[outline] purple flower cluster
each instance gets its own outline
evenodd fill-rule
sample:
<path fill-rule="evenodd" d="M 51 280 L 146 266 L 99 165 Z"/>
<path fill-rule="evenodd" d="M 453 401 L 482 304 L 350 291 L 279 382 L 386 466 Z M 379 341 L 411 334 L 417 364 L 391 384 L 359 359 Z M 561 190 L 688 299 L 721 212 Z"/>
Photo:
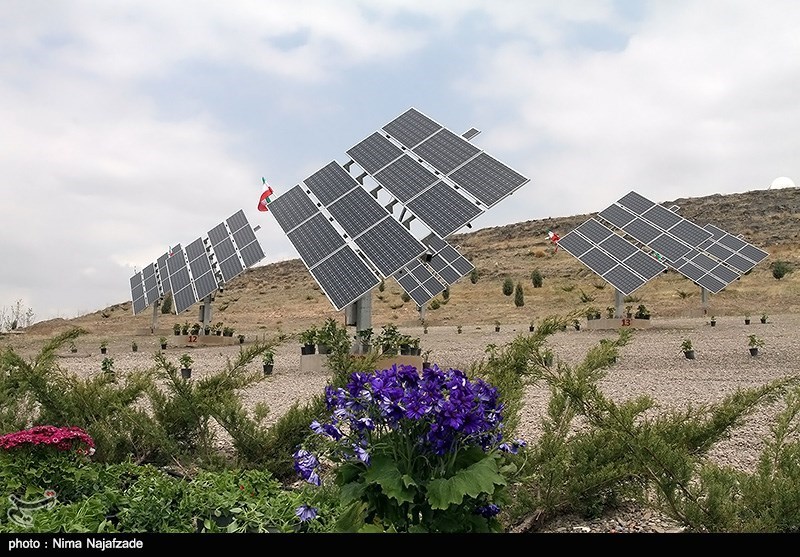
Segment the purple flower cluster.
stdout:
<path fill-rule="evenodd" d="M 456 369 L 442 370 L 436 365 L 419 372 L 414 366 L 394 365 L 390 368 L 369 373 L 353 373 L 345 388 L 326 388 L 327 407 L 332 413 L 330 424 L 312 423 L 312 430 L 341 442 L 344 432 L 350 433 L 347 439 L 352 456 L 364 462 L 369 463 L 368 442 L 371 436 L 396 431 L 413 434 L 414 442 L 423 450 L 442 455 L 468 444 L 476 444 L 485 450 L 495 447 L 502 439 L 502 405 L 498 400 L 497 389 L 480 379 L 470 381 L 464 372 Z"/>
<path fill-rule="evenodd" d="M 301 522 L 307 522 L 316 518 L 319 511 L 314 507 L 304 504 L 298 507 L 295 511 L 295 515 L 299 518 Z"/>
<path fill-rule="evenodd" d="M 311 453 L 303 449 L 299 449 L 293 454 L 294 460 L 294 468 L 303 480 L 318 486 L 322 483 L 316 470 L 319 465 L 318 459 Z"/>
<path fill-rule="evenodd" d="M 72 426 L 66 427 L 58 427 L 50 425 L 43 425 L 20 431 L 10 433 L 0 436 L 0 449 L 9 450 L 23 446 L 51 446 L 61 451 L 68 451 L 74 448 L 77 453 L 90 455 L 94 453 L 95 447 L 93 439 L 81 428 Z"/>

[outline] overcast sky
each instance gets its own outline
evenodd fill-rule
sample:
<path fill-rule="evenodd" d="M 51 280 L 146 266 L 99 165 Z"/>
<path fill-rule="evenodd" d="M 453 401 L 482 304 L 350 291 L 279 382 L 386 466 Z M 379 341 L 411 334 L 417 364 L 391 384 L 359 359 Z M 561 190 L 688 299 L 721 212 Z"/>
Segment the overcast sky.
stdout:
<path fill-rule="evenodd" d="M 795 0 L 602 1 L 462 0 L 109 1 L 1 0 L 0 13 L 0 311 L 20 301 L 35 312 L 35 320 L 74 317 L 131 299 L 129 277 L 177 243 L 187 244 L 242 208 L 267 254 L 264 263 L 296 258 L 297 253 L 271 215 L 256 210 L 263 175 L 278 196 L 329 162 L 348 162 L 345 151 L 412 106 L 459 134 L 474 126 L 482 131 L 473 143 L 530 178 L 531 182 L 473 222 L 473 229 L 598 211 L 633 189 L 655 201 L 766 188 L 779 176 L 800 179 L 800 3 Z"/>

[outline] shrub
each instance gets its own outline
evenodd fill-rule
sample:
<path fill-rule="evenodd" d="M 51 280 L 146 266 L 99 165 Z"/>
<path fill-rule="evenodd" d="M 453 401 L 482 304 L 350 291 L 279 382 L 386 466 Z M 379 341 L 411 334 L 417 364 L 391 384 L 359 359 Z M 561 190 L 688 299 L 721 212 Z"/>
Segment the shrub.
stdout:
<path fill-rule="evenodd" d="M 508 276 L 504 281 L 502 286 L 502 290 L 503 294 L 507 296 L 511 296 L 514 292 L 514 284 L 513 280 Z"/>
<path fill-rule="evenodd" d="M 541 288 L 543 283 L 543 277 L 541 273 L 537 268 L 531 273 L 531 278 L 534 288 Z"/>
<path fill-rule="evenodd" d="M 384 292 L 385 288 L 385 281 L 383 280 L 381 280 L 380 285 L 379 283 L 378 289 L 380 292 Z"/>
<path fill-rule="evenodd" d="M 440 308 L 441 306 L 440 302 L 436 299 L 434 299 L 430 302 L 429 307 L 430 309 L 435 310 Z"/>
<path fill-rule="evenodd" d="M 172 292 L 170 291 L 165 295 L 161 305 L 161 314 L 168 314 L 172 311 L 173 299 Z"/>
<path fill-rule="evenodd" d="M 407 292 L 403 291 L 403 292 L 401 295 L 401 300 L 404 302 L 409 302 L 411 299 L 410 295 Z"/>
<path fill-rule="evenodd" d="M 442 293 L 443 300 L 448 301 L 450 297 L 450 293 L 449 288 L 445 288 L 443 292 Z"/>
<path fill-rule="evenodd" d="M 471 272 L 470 273 L 470 281 L 473 285 L 477 283 L 479 278 L 479 274 L 477 270 L 477 268 L 473 268 Z"/>
<path fill-rule="evenodd" d="M 782 260 L 778 260 L 771 264 L 772 270 L 772 276 L 776 279 L 780 280 L 787 274 L 793 271 L 793 269 L 790 263 L 786 261 Z"/>
<path fill-rule="evenodd" d="M 519 281 L 516 286 L 514 302 L 516 307 L 524 307 L 524 293 L 522 285 Z"/>

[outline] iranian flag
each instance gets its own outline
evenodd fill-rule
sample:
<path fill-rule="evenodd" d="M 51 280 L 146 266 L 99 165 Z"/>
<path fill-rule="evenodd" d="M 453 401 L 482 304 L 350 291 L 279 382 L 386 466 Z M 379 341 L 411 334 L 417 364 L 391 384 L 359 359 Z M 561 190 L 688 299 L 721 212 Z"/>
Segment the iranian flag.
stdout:
<path fill-rule="evenodd" d="M 272 188 L 267 185 L 265 180 L 262 176 L 263 189 L 258 205 L 258 210 L 264 212 L 269 211 L 267 206 L 270 202 L 270 198 L 273 194 Z"/>

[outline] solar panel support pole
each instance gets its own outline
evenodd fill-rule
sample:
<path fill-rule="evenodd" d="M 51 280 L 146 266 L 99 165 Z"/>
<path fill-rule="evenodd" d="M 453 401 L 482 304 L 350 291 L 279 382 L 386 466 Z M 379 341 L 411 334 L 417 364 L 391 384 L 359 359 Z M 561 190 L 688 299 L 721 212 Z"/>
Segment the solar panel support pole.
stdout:
<path fill-rule="evenodd" d="M 211 294 L 208 294 L 205 298 L 199 309 L 199 319 L 203 324 L 203 331 L 205 332 L 209 328 L 211 324 L 212 312 L 212 301 Z"/>
<path fill-rule="evenodd" d="M 357 332 L 372 328 L 371 321 L 372 291 L 365 294 L 346 308 L 346 324 L 355 324 Z M 355 350 L 360 350 L 360 346 L 353 345 Z"/>
<path fill-rule="evenodd" d="M 708 310 L 708 291 L 705 287 L 701 287 L 701 306 L 703 310 L 703 315 L 706 315 Z"/>
<path fill-rule="evenodd" d="M 160 305 L 160 301 L 156 301 L 153 305 L 153 312 L 151 328 L 151 334 L 154 334 L 156 330 L 157 326 L 158 318 L 158 310 Z"/>
<path fill-rule="evenodd" d="M 623 314 L 624 300 L 624 296 L 622 292 L 618 290 L 615 290 L 615 318 L 621 318 Z"/>

